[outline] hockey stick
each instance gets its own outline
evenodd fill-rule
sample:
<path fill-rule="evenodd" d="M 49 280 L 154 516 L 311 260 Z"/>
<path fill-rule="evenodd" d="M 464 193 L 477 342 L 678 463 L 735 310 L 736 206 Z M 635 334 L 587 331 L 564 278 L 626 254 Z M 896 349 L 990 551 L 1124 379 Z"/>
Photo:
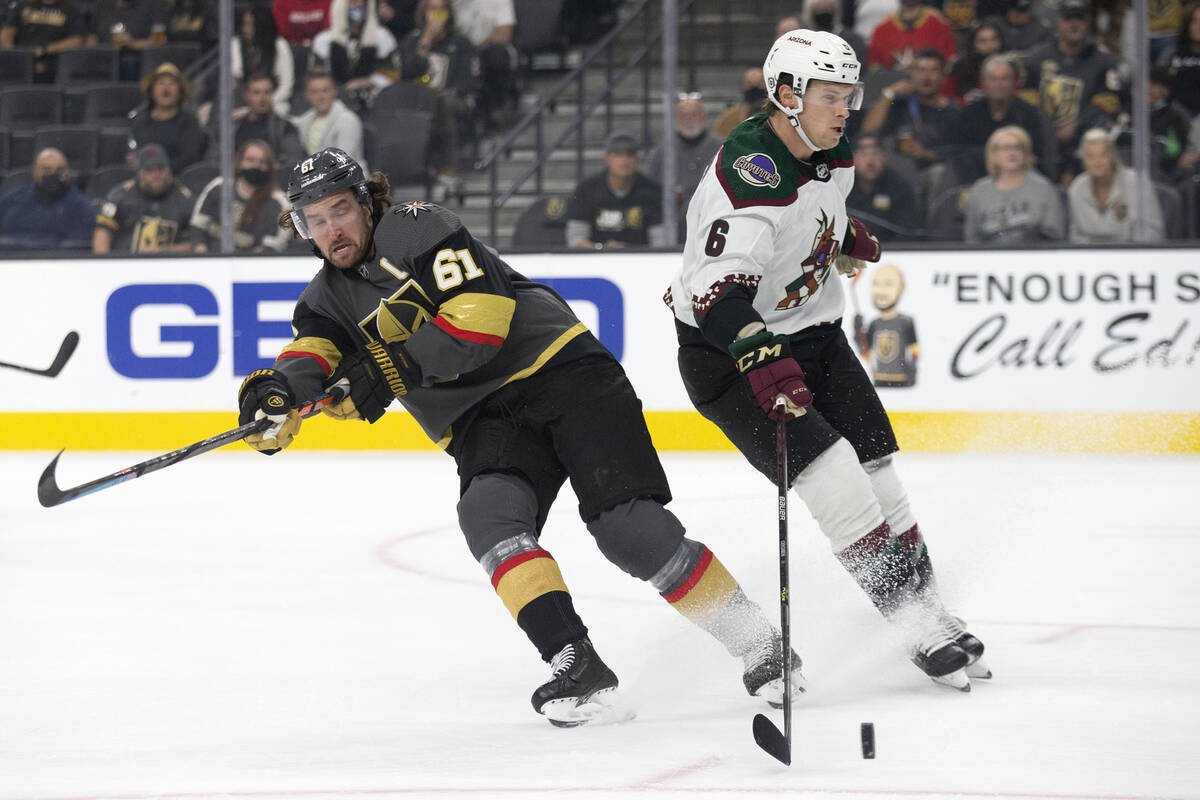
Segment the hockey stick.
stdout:
<path fill-rule="evenodd" d="M 51 365 L 45 369 L 39 369 L 0 361 L 0 367 L 10 368 L 29 373 L 53 378 L 59 374 L 73 353 L 79 341 L 79 334 L 72 330 L 65 337 Z"/>
<path fill-rule="evenodd" d="M 769 754 L 787 766 L 791 764 L 792 723 L 790 621 L 789 555 L 788 550 L 787 445 L 785 406 L 781 399 L 775 410 L 779 413 L 776 436 L 779 534 L 780 605 L 782 651 L 784 728 L 782 733 L 764 714 L 757 714 L 753 720 L 752 730 L 756 743 Z"/>
<path fill-rule="evenodd" d="M 218 448 L 270 427 L 272 423 L 269 418 L 264 417 L 187 446 L 153 458 L 111 474 L 68 489 L 59 489 L 55 477 L 56 465 L 64 450 L 60 450 L 40 476 L 37 489 L 38 499 L 42 506 L 49 508 L 90 493 L 96 492 L 145 475 Z M 324 394 L 296 408 L 302 418 L 311 416 L 326 406 L 340 401 L 343 395 L 338 391 Z"/>

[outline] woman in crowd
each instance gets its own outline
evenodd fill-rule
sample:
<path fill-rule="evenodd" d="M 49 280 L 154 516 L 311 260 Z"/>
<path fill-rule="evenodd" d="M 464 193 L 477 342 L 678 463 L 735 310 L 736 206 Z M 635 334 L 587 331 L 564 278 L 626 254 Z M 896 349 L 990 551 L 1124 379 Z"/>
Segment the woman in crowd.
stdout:
<path fill-rule="evenodd" d="M 1200 115 L 1200 0 L 1193 0 L 1184 6 L 1179 30 L 1174 47 L 1164 51 L 1158 63 L 1168 68 L 1172 79 L 1171 94 L 1173 98 L 1184 106 L 1193 116 Z"/>
<path fill-rule="evenodd" d="M 277 182 L 278 162 L 270 146 L 264 141 L 252 139 L 242 144 L 235 155 L 234 166 L 236 175 L 233 208 L 235 251 L 240 254 L 280 253 L 284 251 L 290 240 L 290 232 L 281 230 L 277 223 L 278 215 L 288 204 Z M 221 216 L 220 209 L 222 178 L 218 176 L 202 190 L 196 202 L 190 224 L 197 252 L 219 252 L 221 238 Z"/>
<path fill-rule="evenodd" d="M 1085 172 L 1074 179 L 1068 191 L 1070 226 L 1070 240 L 1074 243 L 1090 244 L 1133 241 L 1133 223 L 1136 206 L 1137 176 L 1134 170 L 1122 164 L 1106 131 L 1102 129 L 1090 129 L 1081 138 L 1081 157 Z M 1152 186 L 1147 183 L 1148 199 L 1146 218 L 1149 241 L 1161 241 L 1164 237 L 1164 224 L 1161 210 Z"/>
<path fill-rule="evenodd" d="M 970 31 L 968 51 L 956 61 L 952 70 L 956 95 L 965 102 L 970 102 L 982 96 L 980 88 L 980 77 L 983 63 L 989 56 L 1005 52 L 1006 47 L 1002 31 L 999 24 L 993 20 L 984 20 L 975 24 Z"/>
<path fill-rule="evenodd" d="M 286 116 L 290 113 L 290 106 L 294 85 L 294 64 L 291 48 L 287 41 L 278 35 L 276 21 L 269 7 L 259 6 L 245 10 L 240 14 L 237 36 L 231 49 L 231 71 L 234 78 L 240 82 L 247 76 L 261 73 L 273 75 L 277 84 L 271 102 L 277 115 Z"/>
<path fill-rule="evenodd" d="M 1032 169 L 1034 161 L 1030 137 L 1024 129 L 1012 125 L 999 128 L 988 138 L 985 148 L 985 159 L 988 175 L 972 185 L 967 203 L 964 236 L 965 242 L 1013 245 L 1040 240 L 1063 240 L 1066 234 L 1064 213 L 1057 189 L 1043 176 Z"/>

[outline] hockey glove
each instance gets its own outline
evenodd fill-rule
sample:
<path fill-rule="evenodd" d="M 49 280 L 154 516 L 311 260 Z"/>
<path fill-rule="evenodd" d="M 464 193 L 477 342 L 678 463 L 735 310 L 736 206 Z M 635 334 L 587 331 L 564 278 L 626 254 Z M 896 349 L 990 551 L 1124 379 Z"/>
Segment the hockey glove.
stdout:
<path fill-rule="evenodd" d="M 792 356 L 787 336 L 774 334 L 764 330 L 743 339 L 735 340 L 728 348 L 739 370 L 747 380 L 757 401 L 769 418 L 775 420 L 801 416 L 814 399 L 806 384 L 802 369 Z M 781 397 L 785 405 L 782 414 L 776 409 Z"/>
<path fill-rule="evenodd" d="M 878 240 L 869 230 L 863 222 L 853 217 L 849 217 L 847 229 L 842 254 L 861 261 L 872 262 L 878 262 L 881 257 L 881 246 Z"/>
<path fill-rule="evenodd" d="M 298 432 L 301 420 L 298 412 L 293 409 L 294 397 L 285 375 L 272 369 L 261 369 L 253 372 L 244 380 L 238 392 L 239 414 L 239 424 L 243 425 L 263 417 L 270 418 L 272 425 L 263 431 L 246 436 L 245 441 L 249 446 L 267 455 L 272 455 L 289 446 Z"/>
<path fill-rule="evenodd" d="M 382 417 L 391 401 L 408 393 L 410 386 L 419 385 L 420 379 L 419 372 L 398 346 L 393 347 L 377 342 L 372 342 L 362 349 L 352 352 L 343 359 L 334 376 L 349 383 L 349 394 L 340 402 L 326 407 L 322 413 L 341 421 L 360 419 L 373 423 Z"/>

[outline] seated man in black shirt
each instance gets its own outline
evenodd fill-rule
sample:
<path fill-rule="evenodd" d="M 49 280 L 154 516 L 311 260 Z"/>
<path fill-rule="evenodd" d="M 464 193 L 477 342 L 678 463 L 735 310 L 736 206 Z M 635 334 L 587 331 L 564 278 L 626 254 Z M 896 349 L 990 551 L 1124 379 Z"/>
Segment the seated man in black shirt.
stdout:
<path fill-rule="evenodd" d="M 135 148 L 154 142 L 165 148 L 173 169 L 176 173 L 203 159 L 210 139 L 194 115 L 183 106 L 192 91 L 190 82 L 172 62 L 164 62 L 143 77 L 141 83 L 142 92 L 147 97 L 147 106 L 138 109 L 131 121 L 131 135 Z M 137 168 L 132 153 L 129 166 Z"/>
<path fill-rule="evenodd" d="M 922 222 L 921 208 L 915 188 L 899 172 L 887 166 L 885 153 L 877 136 L 870 134 L 860 134 L 854 141 L 854 158 L 855 180 L 853 189 L 846 199 L 847 212 L 861 218 L 869 224 L 871 230 L 881 242 L 919 239 Z"/>
<path fill-rule="evenodd" d="M 960 112 L 956 127 L 958 148 L 954 163 L 956 183 L 969 184 L 986 175 L 984 154 L 986 142 L 994 131 L 1004 126 L 1015 125 L 1023 129 L 1030 137 L 1036 161 L 1035 168 L 1053 180 L 1057 178 L 1057 163 L 1047 152 L 1046 132 L 1048 125 L 1043 114 L 1035 107 L 1016 96 L 1018 76 L 1015 64 L 1008 55 L 994 55 L 985 60 L 981 68 L 980 78 L 983 97 L 965 106 Z"/>
<path fill-rule="evenodd" d="M 648 246 L 660 247 L 664 245 L 661 187 L 638 171 L 638 144 L 632 134 L 622 131 L 614 131 L 605 139 L 605 171 L 586 178 L 577 186 L 568 203 L 566 233 L 566 244 L 570 247 L 590 249 L 604 249 L 609 247 Z"/>
<path fill-rule="evenodd" d="M 33 49 L 35 58 L 34 81 L 41 83 L 55 81 L 56 52 L 85 45 L 86 21 L 82 10 L 78 8 L 72 0 L 18 0 L 9 6 L 0 31 L 0 49 L 20 47 Z"/>
<path fill-rule="evenodd" d="M 191 251 L 189 222 L 193 206 L 193 198 L 189 190 L 174 178 L 165 149 L 160 145 L 152 143 L 141 148 L 137 154 L 138 170 L 136 177 L 117 186 L 109 193 L 96 218 L 92 242 L 93 253 L 125 252 L 138 254 Z"/>
<path fill-rule="evenodd" d="M 944 55 L 935 48 L 924 48 L 917 53 L 909 68 L 909 77 L 885 88 L 862 122 L 862 133 L 877 133 L 885 139 L 894 140 L 897 151 L 911 157 L 921 169 L 946 161 L 953 154 L 954 132 L 958 109 L 940 92 L 946 77 Z"/>
<path fill-rule="evenodd" d="M 246 142 L 252 140 L 265 141 L 277 155 L 280 163 L 293 164 L 305 157 L 308 153 L 302 146 L 298 130 L 292 122 L 276 114 L 273 105 L 273 97 L 277 84 L 273 75 L 266 73 L 256 73 L 246 79 L 243 90 L 243 98 L 247 105 L 234 110 L 235 123 L 234 134 L 234 147 L 239 148 Z"/>

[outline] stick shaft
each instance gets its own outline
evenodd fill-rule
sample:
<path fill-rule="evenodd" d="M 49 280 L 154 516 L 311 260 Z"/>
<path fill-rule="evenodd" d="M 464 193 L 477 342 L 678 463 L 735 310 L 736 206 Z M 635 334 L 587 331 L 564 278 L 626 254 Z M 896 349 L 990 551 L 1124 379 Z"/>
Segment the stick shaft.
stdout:
<path fill-rule="evenodd" d="M 788 467 L 786 415 L 782 415 L 777 423 L 776 435 L 779 531 L 780 600 L 781 637 L 782 645 L 784 734 L 789 756 L 791 751 L 792 711 L 791 684 L 792 674 L 790 636 L 790 593 L 788 527 Z"/>
<path fill-rule="evenodd" d="M 239 440 L 254 433 L 266 430 L 272 424 L 268 418 L 264 417 L 176 450 L 160 455 L 100 478 L 66 489 L 58 490 L 54 477 L 55 466 L 62 451 L 55 457 L 43 473 L 38 486 L 38 497 L 43 506 L 49 507 L 96 492 L 165 468 Z M 333 395 L 327 393 L 297 408 L 301 417 L 311 416 L 337 399 Z"/>

